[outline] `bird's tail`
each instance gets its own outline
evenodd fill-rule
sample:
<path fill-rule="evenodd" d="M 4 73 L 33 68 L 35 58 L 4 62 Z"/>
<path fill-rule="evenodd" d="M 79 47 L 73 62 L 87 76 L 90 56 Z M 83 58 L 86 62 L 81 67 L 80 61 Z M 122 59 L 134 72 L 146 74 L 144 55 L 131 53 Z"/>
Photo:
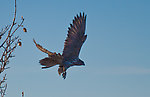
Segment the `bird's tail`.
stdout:
<path fill-rule="evenodd" d="M 62 56 L 59 54 L 55 54 L 53 55 L 49 55 L 49 57 L 47 57 L 43 59 L 42 59 L 39 61 L 41 65 L 45 66 L 41 68 L 48 68 L 54 66 L 58 64 L 61 64 L 62 62 Z"/>
<path fill-rule="evenodd" d="M 47 68 L 49 68 L 53 66 L 57 65 L 57 61 L 56 63 L 52 58 L 48 57 L 45 58 L 40 60 L 39 63 L 45 67 L 42 67 L 42 69 Z"/>

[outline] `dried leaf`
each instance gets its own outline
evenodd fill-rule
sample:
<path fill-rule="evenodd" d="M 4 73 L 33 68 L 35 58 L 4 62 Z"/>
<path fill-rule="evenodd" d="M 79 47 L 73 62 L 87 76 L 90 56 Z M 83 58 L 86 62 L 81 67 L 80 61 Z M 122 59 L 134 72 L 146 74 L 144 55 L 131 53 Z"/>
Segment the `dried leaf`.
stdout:
<path fill-rule="evenodd" d="M 19 46 L 20 46 L 21 48 L 22 44 L 19 40 L 18 45 Z"/>
<path fill-rule="evenodd" d="M 22 29 L 24 30 L 22 31 L 27 32 L 27 29 L 25 28 Z"/>

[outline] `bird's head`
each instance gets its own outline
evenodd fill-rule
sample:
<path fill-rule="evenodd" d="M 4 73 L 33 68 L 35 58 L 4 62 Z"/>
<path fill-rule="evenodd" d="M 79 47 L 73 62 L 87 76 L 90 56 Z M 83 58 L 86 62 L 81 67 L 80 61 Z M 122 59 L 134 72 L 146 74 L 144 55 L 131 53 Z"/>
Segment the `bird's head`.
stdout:
<path fill-rule="evenodd" d="M 78 66 L 82 65 L 85 65 L 85 63 L 80 59 L 77 61 L 72 63 L 75 65 L 80 65 Z"/>
<path fill-rule="evenodd" d="M 80 65 L 85 65 L 84 60 L 83 62 L 80 58 L 79 61 L 78 61 Z"/>

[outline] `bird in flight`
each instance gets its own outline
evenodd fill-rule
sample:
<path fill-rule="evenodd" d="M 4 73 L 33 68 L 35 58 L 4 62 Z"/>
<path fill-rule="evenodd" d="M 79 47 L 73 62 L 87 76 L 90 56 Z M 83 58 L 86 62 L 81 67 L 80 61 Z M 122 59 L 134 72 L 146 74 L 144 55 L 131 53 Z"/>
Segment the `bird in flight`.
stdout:
<path fill-rule="evenodd" d="M 52 52 L 51 52 L 44 48 L 39 44 L 38 45 L 34 39 L 33 40 L 37 48 L 43 52 L 49 55 L 45 58 L 40 60 L 39 63 L 43 66 L 45 66 L 41 68 L 45 69 L 43 68 L 49 68 L 56 65 L 59 65 L 58 72 L 59 75 L 63 75 L 62 76 L 65 80 L 66 76 L 66 72 L 69 67 L 74 66 L 78 66 L 85 65 L 85 63 L 79 58 L 79 54 L 82 46 L 86 39 L 87 39 L 87 35 L 85 33 L 86 23 L 86 19 L 87 15 L 86 16 L 83 11 L 82 15 L 81 13 L 78 15 L 74 17 L 72 25 L 71 23 L 69 28 L 68 26 L 68 32 L 67 37 L 64 44 L 64 47 L 62 55 L 60 53 Z"/>

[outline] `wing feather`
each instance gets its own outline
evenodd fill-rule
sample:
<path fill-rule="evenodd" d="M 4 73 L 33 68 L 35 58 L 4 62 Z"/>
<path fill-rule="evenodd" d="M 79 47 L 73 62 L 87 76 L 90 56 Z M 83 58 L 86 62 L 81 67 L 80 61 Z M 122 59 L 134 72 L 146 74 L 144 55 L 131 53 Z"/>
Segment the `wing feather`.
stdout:
<path fill-rule="evenodd" d="M 38 45 L 34 39 L 33 40 L 33 41 L 38 49 L 43 52 L 48 54 L 49 55 L 54 55 L 54 53 L 49 51 L 41 46 L 39 43 Z"/>
<path fill-rule="evenodd" d="M 87 35 L 85 35 L 86 18 L 86 15 L 80 13 L 80 15 L 76 15 L 78 16 L 74 17 L 73 24 L 70 24 L 70 27 L 68 28 L 68 32 L 66 40 L 65 40 L 63 53 L 62 55 L 65 60 L 68 60 L 76 58 L 79 56 L 79 53 L 82 46 L 87 37 Z"/>

